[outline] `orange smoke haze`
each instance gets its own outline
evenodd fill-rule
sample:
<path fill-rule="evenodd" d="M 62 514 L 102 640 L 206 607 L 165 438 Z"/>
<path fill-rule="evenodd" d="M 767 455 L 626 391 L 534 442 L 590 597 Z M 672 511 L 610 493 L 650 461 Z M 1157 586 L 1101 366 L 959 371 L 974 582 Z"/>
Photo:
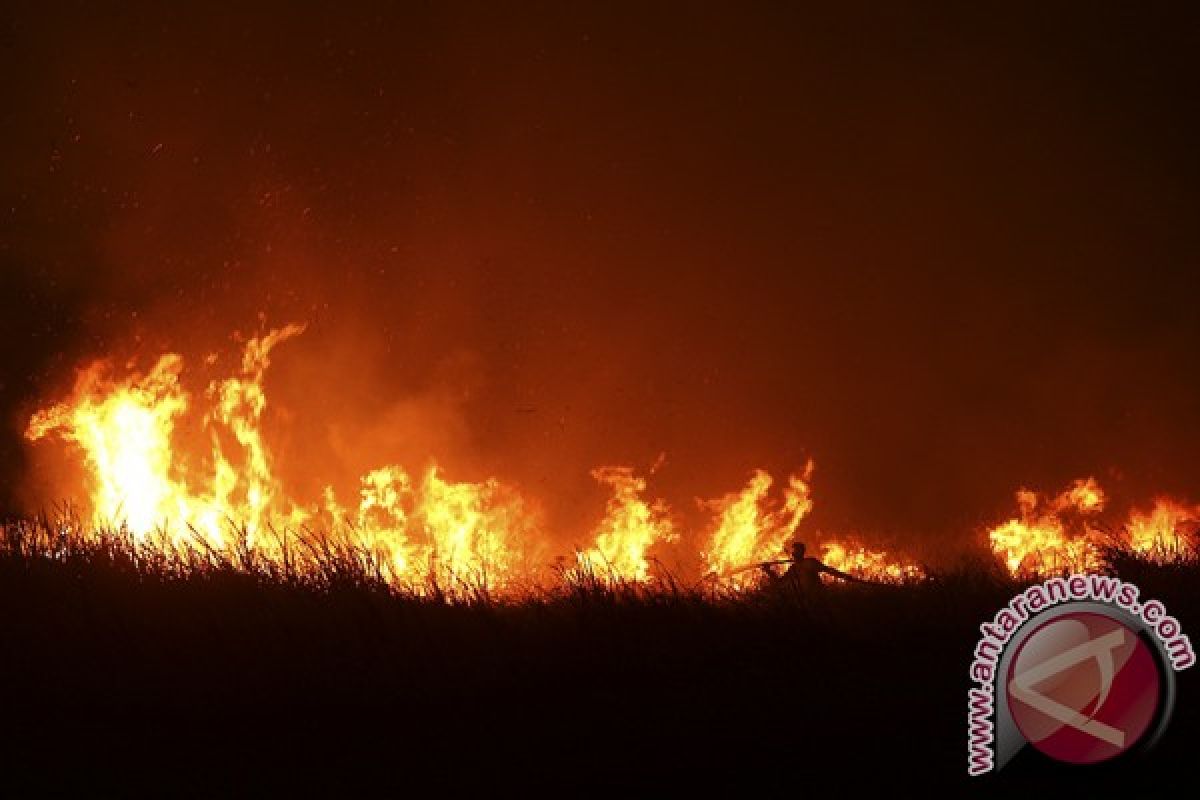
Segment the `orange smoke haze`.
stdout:
<path fill-rule="evenodd" d="M 99 497 L 137 520 L 174 496 L 223 497 L 251 518 L 283 499 L 308 513 L 332 497 L 357 524 L 364 475 L 402 465 L 409 524 L 434 481 L 485 487 L 493 477 L 537 507 L 553 554 L 601 551 L 596 528 L 618 529 L 611 467 L 630 467 L 658 558 L 701 575 L 707 562 L 772 550 L 793 524 L 819 557 L 819 533 L 925 563 L 979 544 L 1000 521 L 1065 535 L 1168 496 L 1185 509 L 1200 495 L 1200 376 L 1191 366 L 1200 337 L 1194 228 L 1198 167 L 1188 24 L 1164 24 L 1138 45 L 1127 13 L 953 16 L 933 25 L 919 13 L 767 6 L 617 11 L 609 4 L 550 4 L 520 16 L 502 8 L 305 6 L 265 3 L 247 9 L 164 6 L 15 10 L 0 22 L 8 92 L 0 138 L 0 413 L 0 511 L 9 516 L 100 489 L 64 421 L 31 447 L 23 440 L 31 415 L 71 396 L 77 367 L 104 359 L 92 383 L 159 398 L 161 405 L 123 421 L 131 430 L 170 419 L 174 466 L 147 466 L 144 498 Z M 1104 512 L 1008 509 L 1013 487 L 1061 487 L 1092 474 L 1110 497 Z M 307 329 L 272 350 L 260 415 L 242 355 L 246 343 L 293 319 Z M 213 462 L 221 454 L 239 478 L 228 491 Z M 405 548 L 433 546 L 405 528 Z M 711 553 L 714 535 L 733 550 Z"/>

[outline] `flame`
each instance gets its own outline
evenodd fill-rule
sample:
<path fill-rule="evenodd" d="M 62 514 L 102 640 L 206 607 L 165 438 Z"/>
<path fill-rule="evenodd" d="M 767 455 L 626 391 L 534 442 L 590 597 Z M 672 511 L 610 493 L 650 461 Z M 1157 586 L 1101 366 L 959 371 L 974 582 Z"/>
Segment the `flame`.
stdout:
<path fill-rule="evenodd" d="M 1050 500 L 1026 489 L 1018 490 L 1017 498 L 1020 515 L 991 529 L 988 535 L 991 547 L 1014 576 L 1033 576 L 1064 571 L 1093 571 L 1102 567 L 1105 547 L 1124 548 L 1158 563 L 1166 563 L 1195 556 L 1197 531 L 1200 527 L 1200 506 L 1192 506 L 1161 496 L 1150 511 L 1133 509 L 1124 524 L 1112 526 L 1112 532 L 1104 534 L 1094 520 L 1106 507 L 1109 498 L 1093 477 L 1077 480 L 1067 489 Z"/>
<path fill-rule="evenodd" d="M 810 460 L 802 475 L 791 475 L 784 490 L 782 507 L 771 508 L 768 495 L 774 480 L 765 470 L 756 470 L 741 491 L 703 502 L 702 506 L 714 512 L 716 516 L 707 546 L 701 555 L 708 573 L 739 587 L 750 585 L 759 578 L 753 571 L 734 571 L 755 563 L 781 559 L 785 557 L 785 546 L 792 537 L 800 523 L 813 507 L 809 483 L 814 465 Z"/>
<path fill-rule="evenodd" d="M 854 541 L 826 541 L 821 544 L 822 562 L 828 566 L 856 577 L 874 582 L 891 583 L 899 583 L 924 577 L 924 570 L 915 563 L 899 561 L 884 551 L 872 550 Z"/>
<path fill-rule="evenodd" d="M 282 510 L 274 504 L 282 492 L 279 482 L 273 474 L 270 456 L 260 429 L 260 421 L 267 404 L 263 381 L 273 347 L 304 332 L 305 326 L 292 324 L 248 341 L 244 350 L 240 375 L 211 385 L 207 393 L 215 400 L 215 406 L 204 422 L 212 432 L 215 472 L 212 482 L 212 496 L 204 507 L 233 514 L 246 528 L 251 537 L 255 536 L 273 513 Z M 243 457 L 240 469 L 227 456 L 218 435 L 222 429 L 232 434 Z M 290 503 L 287 516 L 298 521 L 305 516 Z"/>
<path fill-rule="evenodd" d="M 527 513 L 522 497 L 492 479 L 479 483 L 450 483 L 440 477 L 434 466 L 426 474 L 417 508 L 418 517 L 429 542 L 425 551 L 431 579 L 440 587 L 504 589 L 519 577 L 516 543 L 534 540 L 536 528 L 532 515 Z"/>
<path fill-rule="evenodd" d="M 82 371 L 70 399 L 33 414 L 25 435 L 33 442 L 55 433 L 79 447 L 89 468 L 91 509 L 99 528 L 115 523 L 145 544 L 152 533 L 162 533 L 170 545 L 197 544 L 220 548 L 232 546 L 231 528 L 238 533 L 238 544 L 268 558 L 282 558 L 280 538 L 262 535 L 278 523 L 292 528 L 314 522 L 327 523 L 329 537 L 348 536 L 351 550 L 368 554 L 390 582 L 411 586 L 428 585 L 451 595 L 505 588 L 518 577 L 522 552 L 537 541 L 538 514 L 515 492 L 492 478 L 479 483 L 447 481 L 433 465 L 416 486 L 402 466 L 391 465 L 372 470 L 361 478 L 359 505 L 353 515 L 340 503 L 331 486 L 324 490 L 321 508 L 309 508 L 286 496 L 260 425 L 269 402 L 263 384 L 274 347 L 304 332 L 303 325 L 290 325 L 247 340 L 237 374 L 211 383 L 203 396 L 209 402 L 201 422 L 211 441 L 204 458 L 192 458 L 175 440 L 176 426 L 193 402 L 180 383 L 184 361 L 178 354 L 164 354 L 149 373 L 114 382 L 105 363 L 97 362 Z"/>
<path fill-rule="evenodd" d="M 163 532 L 175 544 L 199 536 L 212 546 L 223 543 L 225 529 L 234 522 L 253 538 L 272 517 L 302 520 L 302 513 L 280 501 L 278 487 L 258 424 L 267 404 L 262 382 L 273 346 L 304 331 L 302 326 L 293 325 L 247 341 L 240 374 L 209 386 L 207 394 L 214 403 L 202 421 L 211 436 L 207 484 L 193 491 L 184 478 L 199 466 L 183 458 L 172 442 L 176 423 L 190 407 L 191 399 L 179 381 L 185 363 L 179 354 L 163 354 L 147 375 L 135 374 L 120 383 L 109 378 L 106 362 L 95 362 L 81 372 L 71 399 L 34 414 L 25 434 L 34 441 L 55 433 L 81 448 L 94 480 L 91 495 L 93 513 L 102 524 L 118 523 L 142 541 L 153 531 Z M 229 447 L 230 436 L 237 446 Z"/>
<path fill-rule="evenodd" d="M 631 467 L 612 466 L 595 468 L 591 477 L 612 489 L 604 517 L 596 528 L 593 547 L 578 554 L 578 565 L 589 573 L 614 581 L 644 582 L 650 578 L 649 549 L 657 543 L 676 541 L 677 531 L 669 508 L 662 499 L 649 504 L 641 497 L 647 487 L 646 479 L 636 475 Z"/>
<path fill-rule="evenodd" d="M 1036 575 L 1065 571 L 1084 572 L 1100 567 L 1099 536 L 1088 524 L 1086 518 L 1103 510 L 1108 498 L 1093 477 L 1078 480 L 1054 498 L 1046 498 L 1028 489 L 1017 490 L 1016 497 L 1020 517 L 1012 518 L 990 530 L 987 535 L 992 548 L 1013 575 Z"/>
<path fill-rule="evenodd" d="M 751 568 L 759 564 L 788 560 L 787 544 L 795 538 L 797 529 L 813 508 L 810 483 L 815 464 L 810 460 L 801 474 L 791 474 L 783 491 L 782 503 L 773 505 L 768 494 L 774 480 L 765 470 L 756 470 L 743 490 L 701 503 L 715 514 L 708 543 L 702 555 L 708 574 L 722 584 L 735 589 L 743 589 L 754 586 L 762 579 L 762 572 Z M 922 568 L 879 550 L 870 550 L 856 542 L 828 540 L 821 545 L 821 563 L 865 580 L 881 582 L 897 582 L 924 576 Z"/>
<path fill-rule="evenodd" d="M 533 570 L 525 561 L 538 549 L 539 515 L 514 491 L 492 478 L 480 483 L 446 481 L 436 466 L 429 467 L 419 485 L 397 464 L 372 470 L 361 478 L 359 505 L 353 519 L 339 502 L 331 486 L 324 490 L 324 512 L 334 528 L 347 523 L 353 534 L 352 543 L 371 555 L 388 581 L 423 594 L 434 591 L 453 596 L 466 596 L 479 591 L 504 591 Z"/>
<path fill-rule="evenodd" d="M 1095 513 L 1103 510 L 1107 502 L 1107 496 L 1094 477 L 1074 481 L 1070 487 L 1059 494 L 1053 501 L 1053 508 L 1056 513 L 1061 513 L 1073 511 L 1080 513 Z"/>
<path fill-rule="evenodd" d="M 355 527 L 365 548 L 377 559 L 393 582 L 409 579 L 417 558 L 416 549 L 409 531 L 413 490 L 411 479 L 405 470 L 397 466 L 386 466 L 370 471 L 361 478 L 360 500 L 355 521 Z M 345 518 L 345 513 L 338 504 L 332 486 L 325 489 L 327 510 L 336 522 Z"/>
<path fill-rule="evenodd" d="M 35 441 L 56 433 L 81 448 L 93 478 L 92 501 L 96 515 L 107 521 L 123 520 L 130 531 L 141 537 L 171 519 L 189 520 L 193 514 L 188 498 L 174 475 L 170 439 L 177 419 L 188 409 L 188 399 L 178 382 L 183 362 L 177 354 L 164 354 L 146 375 L 135 374 L 123 383 L 112 382 L 106 375 L 107 365 L 98 361 L 81 372 L 75 386 L 75 399 L 34 413 L 26 432 L 27 439 Z"/>
<path fill-rule="evenodd" d="M 1195 555 L 1197 535 L 1200 531 L 1200 506 L 1189 506 L 1169 498 L 1159 497 L 1150 511 L 1133 510 L 1125 529 L 1130 550 L 1160 564 Z"/>
<path fill-rule="evenodd" d="M 82 369 L 68 398 L 34 413 L 25 432 L 31 442 L 56 437 L 76 448 L 86 469 L 88 508 L 96 523 L 81 535 L 99 536 L 114 526 L 140 543 L 246 549 L 263 558 L 282 559 L 287 530 L 307 530 L 369 559 L 386 581 L 418 591 L 460 596 L 479 592 L 514 591 L 535 577 L 548 542 L 539 511 L 516 490 L 492 477 L 478 482 L 453 482 L 433 463 L 415 476 L 399 465 L 381 465 L 359 478 L 357 499 L 346 506 L 328 486 L 318 502 L 308 504 L 290 496 L 278 475 L 262 425 L 269 405 L 264 383 L 276 346 L 304 334 L 304 325 L 289 325 L 247 340 L 232 375 L 210 381 L 204 391 L 192 394 L 183 386 L 184 358 L 174 352 L 161 355 L 148 370 L 117 377 L 110 362 L 100 360 Z M 986 532 L 991 549 L 1014 576 L 1101 569 L 1106 545 L 1116 544 L 1159 563 L 1196 557 L 1200 508 L 1162 496 L 1150 509 L 1133 509 L 1123 523 L 1100 527 L 1110 499 L 1096 479 L 1087 476 L 1050 495 L 1023 488 L 1016 492 L 1017 513 Z M 698 504 L 711 515 L 699 551 L 705 575 L 735 589 L 754 587 L 761 578 L 754 565 L 786 558 L 787 548 L 812 510 L 812 461 L 773 494 L 774 480 L 766 470 L 755 470 L 740 490 Z M 576 566 L 606 581 L 648 582 L 656 547 L 681 540 L 681 526 L 664 499 L 647 499 L 647 479 L 628 466 L 595 468 L 591 476 L 612 491 L 589 546 L 577 554 Z M 902 581 L 924 575 L 917 565 L 848 537 L 820 540 L 821 561 L 838 570 L 873 581 Z"/>

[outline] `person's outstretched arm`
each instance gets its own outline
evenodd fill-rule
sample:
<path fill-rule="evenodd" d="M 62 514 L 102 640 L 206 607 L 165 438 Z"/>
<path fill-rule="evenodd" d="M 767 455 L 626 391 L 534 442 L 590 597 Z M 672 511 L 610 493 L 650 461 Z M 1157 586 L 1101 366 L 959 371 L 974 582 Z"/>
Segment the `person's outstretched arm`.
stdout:
<path fill-rule="evenodd" d="M 821 564 L 820 571 L 831 576 L 847 582 L 858 583 L 868 583 L 866 581 L 836 569 L 827 565 Z"/>

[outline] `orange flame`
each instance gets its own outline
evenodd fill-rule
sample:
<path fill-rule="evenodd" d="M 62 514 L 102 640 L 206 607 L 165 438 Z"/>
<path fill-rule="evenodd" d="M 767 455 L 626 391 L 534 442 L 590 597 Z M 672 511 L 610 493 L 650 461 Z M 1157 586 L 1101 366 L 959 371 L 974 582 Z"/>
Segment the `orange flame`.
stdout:
<path fill-rule="evenodd" d="M 223 543 L 223 530 L 235 520 L 252 537 L 273 517 L 297 520 L 303 514 L 279 501 L 278 483 L 271 473 L 270 457 L 259 430 L 259 421 L 267 402 L 261 383 L 273 346 L 302 332 L 304 327 L 293 325 L 247 342 L 240 375 L 209 386 L 208 393 L 215 403 L 203 422 L 213 436 L 208 485 L 194 491 L 184 481 L 191 465 L 181 459 L 172 442 L 176 422 L 189 408 L 190 398 L 179 383 L 184 361 L 178 354 L 164 354 L 149 373 L 118 382 L 106 378 L 106 364 L 98 361 L 81 372 L 72 399 L 35 414 L 27 428 L 26 437 L 34 441 L 55 432 L 81 448 L 93 478 L 92 511 L 101 523 L 119 523 L 142 541 L 152 531 L 162 531 L 175 544 L 200 535 L 210 546 Z M 221 441 L 232 434 L 236 449 Z"/>
<path fill-rule="evenodd" d="M 492 478 L 481 484 L 447 482 L 439 476 L 435 466 L 426 473 L 417 512 L 428 541 L 426 553 L 431 578 L 442 587 L 506 589 L 519 577 L 518 544 L 535 541 L 536 520 L 527 510 L 521 497 Z"/>
<path fill-rule="evenodd" d="M 363 545 L 386 570 L 388 577 L 394 582 L 408 579 L 417 557 L 409 531 L 412 484 L 407 472 L 396 466 L 385 466 L 367 473 L 361 478 L 360 501 L 354 525 Z M 332 487 L 327 487 L 325 506 L 335 522 L 346 519 L 346 514 L 337 503 Z"/>
<path fill-rule="evenodd" d="M 1158 563 L 1164 563 L 1195 555 L 1197 537 L 1200 532 L 1200 506 L 1188 506 L 1168 498 L 1157 498 L 1153 509 L 1147 511 L 1133 510 L 1126 526 L 1126 533 L 1131 550 Z"/>
<path fill-rule="evenodd" d="M 1067 489 L 1049 501 L 1030 490 L 1018 490 L 1017 499 L 1020 515 L 990 530 L 988 536 L 992 548 L 1014 576 L 1032 576 L 1065 571 L 1093 571 L 1102 567 L 1104 547 L 1124 548 L 1158 563 L 1165 563 L 1195 556 L 1197 530 L 1200 526 L 1200 506 L 1190 506 L 1168 498 L 1158 498 L 1152 510 L 1132 510 L 1127 521 L 1103 536 L 1093 519 L 1107 507 L 1107 495 L 1092 477 L 1076 481 Z"/>
<path fill-rule="evenodd" d="M 1107 499 L 1095 478 L 1076 480 L 1069 488 L 1049 500 L 1028 489 L 1019 489 L 1016 495 L 1020 515 L 992 528 L 987 535 L 992 548 L 1013 575 L 1095 570 L 1100 565 L 1098 533 L 1087 525 L 1087 517 L 1103 510 Z"/>
<path fill-rule="evenodd" d="M 26 437 L 34 441 L 55 433 L 80 447 L 93 478 L 92 499 L 95 515 L 106 521 L 123 520 L 130 531 L 141 537 L 168 520 L 193 521 L 195 511 L 173 472 L 170 438 L 177 418 L 188 409 L 188 399 L 178 382 L 183 360 L 177 355 L 167 354 L 145 375 L 135 375 L 121 384 L 108 380 L 104 363 L 98 362 L 82 371 L 76 384 L 75 399 L 37 412 L 28 425 Z"/>
<path fill-rule="evenodd" d="M 831 567 L 861 579 L 883 583 L 899 583 L 924 578 L 924 571 L 918 564 L 897 560 L 884 551 L 871 550 L 856 542 L 827 541 L 821 544 L 822 562 Z"/>
<path fill-rule="evenodd" d="M 662 499 L 649 504 L 641 497 L 647 488 L 646 479 L 636 476 L 630 467 L 603 467 L 592 470 L 592 478 L 611 487 L 613 493 L 608 501 L 605 516 L 596 528 L 594 546 L 578 555 L 579 565 L 589 572 L 609 580 L 643 582 L 650 578 L 649 549 L 657 543 L 676 541 L 677 533 L 669 508 Z"/>
<path fill-rule="evenodd" d="M 264 556 L 278 555 L 279 540 L 261 535 L 274 524 L 301 525 L 319 513 L 286 497 L 259 424 L 268 403 L 263 383 L 273 347 L 304 332 L 304 325 L 290 325 L 247 341 L 238 374 L 210 385 L 205 396 L 211 402 L 202 422 L 212 441 L 205 468 L 187 459 L 173 441 L 176 421 L 189 409 L 190 398 L 179 383 L 184 360 L 177 354 L 165 354 L 149 373 L 118 382 L 108 379 L 102 362 L 83 370 L 71 399 L 34 414 L 25 435 L 35 441 L 54 433 L 79 446 L 90 469 L 92 511 L 99 525 L 118 524 L 144 543 L 151 532 L 162 532 L 173 545 L 192 543 L 198 536 L 206 546 L 227 547 L 226 531 L 233 526 L 245 534 L 244 543 Z M 400 466 L 383 466 L 362 477 L 358 512 L 352 517 L 340 504 L 331 488 L 325 488 L 323 510 L 334 529 L 347 527 L 354 532 L 352 546 L 370 553 L 390 581 L 415 586 L 429 583 L 448 593 L 504 588 L 517 578 L 519 552 L 535 541 L 538 516 L 516 493 L 492 479 L 479 483 L 450 483 L 432 466 L 417 488 Z M 207 480 L 190 483 L 184 478 L 207 472 Z"/>
<path fill-rule="evenodd" d="M 143 544 L 154 531 L 174 545 L 200 543 L 210 547 L 248 546 L 264 557 L 278 557 L 281 544 L 272 526 L 316 527 L 330 537 L 347 536 L 352 549 L 369 554 L 389 581 L 424 591 L 450 592 L 508 590 L 538 572 L 536 556 L 547 544 L 538 511 L 517 492 L 492 478 L 475 483 L 450 481 L 433 465 L 415 479 L 399 465 L 383 465 L 361 477 L 356 506 L 344 507 L 329 487 L 321 504 L 304 505 L 286 494 L 261 427 L 268 400 L 263 383 L 275 347 L 303 333 L 304 325 L 290 325 L 247 340 L 235 375 L 213 381 L 194 399 L 180 383 L 185 361 L 173 352 L 161 356 L 148 371 L 114 379 L 110 365 L 100 361 L 82 369 L 70 398 L 33 414 L 25 435 L 32 441 L 55 435 L 77 447 L 88 470 L 90 509 L 100 526 L 117 524 Z M 1105 490 L 1091 477 L 1077 480 L 1053 496 L 1022 488 L 1016 494 L 1017 514 L 987 531 L 991 548 L 1014 576 L 1101 568 L 1104 544 L 1114 541 L 1158 562 L 1195 556 L 1200 508 L 1161 497 L 1150 510 L 1136 510 L 1105 539 L 1098 522 L 1110 502 Z M 706 574 L 733 588 L 752 587 L 761 577 L 749 566 L 786 558 L 786 548 L 812 509 L 812 461 L 772 498 L 773 476 L 756 469 L 742 489 L 699 504 L 712 515 L 700 553 Z M 655 547 L 680 540 L 680 526 L 663 499 L 646 499 L 647 480 L 628 467 L 614 466 L 593 469 L 592 476 L 612 491 L 590 546 L 578 554 L 576 563 L 605 580 L 650 581 Z M 922 575 L 919 566 L 848 538 L 821 540 L 821 560 L 831 567 L 872 581 L 900 581 Z M 190 449 L 176 442 L 188 419 L 200 422 L 210 444 Z"/>
<path fill-rule="evenodd" d="M 788 560 L 787 545 L 794 538 L 801 523 L 813 508 L 810 481 L 815 465 L 810 461 L 801 475 L 790 475 L 781 503 L 774 507 L 768 497 L 773 478 L 763 470 L 755 471 L 744 489 L 701 504 L 716 513 L 707 547 L 702 553 L 708 574 L 730 588 L 743 589 L 756 585 L 762 576 L 756 565 Z M 870 550 L 858 543 L 827 540 L 821 546 L 823 564 L 863 579 L 881 582 L 896 582 L 921 577 L 924 573 L 917 565 L 897 559 L 884 551 Z"/>
<path fill-rule="evenodd" d="M 701 555 L 708 572 L 738 588 L 752 584 L 758 577 L 751 571 L 741 570 L 744 566 L 783 558 L 785 545 L 793 536 L 800 523 L 813 507 L 809 484 L 814 464 L 810 460 L 802 476 L 790 475 L 781 507 L 772 509 L 768 496 L 773 479 L 765 470 L 755 470 L 744 490 L 701 503 L 705 507 L 717 514 L 708 543 Z"/>

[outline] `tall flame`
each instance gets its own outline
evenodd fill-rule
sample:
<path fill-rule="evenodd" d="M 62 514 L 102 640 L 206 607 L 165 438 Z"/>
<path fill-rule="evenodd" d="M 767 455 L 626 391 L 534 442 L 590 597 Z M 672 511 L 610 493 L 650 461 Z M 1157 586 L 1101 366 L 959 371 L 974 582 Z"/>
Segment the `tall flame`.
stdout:
<path fill-rule="evenodd" d="M 211 545 L 222 544 L 226 527 L 236 523 L 253 538 L 273 517 L 295 521 L 303 514 L 282 500 L 259 425 L 267 401 L 262 383 L 271 350 L 282 341 L 302 333 L 304 326 L 292 325 L 247 341 L 239 375 L 209 385 L 207 394 L 214 404 L 202 420 L 211 437 L 211 451 L 206 462 L 189 462 L 173 444 L 176 422 L 188 410 L 191 400 L 179 381 L 184 363 L 180 354 L 164 354 L 147 375 L 135 374 L 123 381 L 110 380 L 106 363 L 98 361 L 81 372 L 71 399 L 35 414 L 27 428 L 26 437 L 34 441 L 55 432 L 80 447 L 91 470 L 93 514 L 104 523 L 119 523 L 141 540 L 153 531 L 161 531 L 176 543 L 198 536 Z M 186 477 L 207 470 L 209 479 L 193 489 Z"/>
<path fill-rule="evenodd" d="M 765 471 L 757 469 L 741 491 L 703 502 L 703 506 L 717 514 L 707 543 L 702 555 L 708 573 L 737 586 L 749 585 L 757 579 L 754 573 L 741 569 L 748 565 L 784 558 L 784 546 L 793 536 L 800 523 L 813 507 L 809 482 L 814 467 L 810 460 L 802 475 L 791 475 L 785 488 L 781 507 L 772 508 L 768 495 L 774 479 Z"/>
<path fill-rule="evenodd" d="M 611 488 L 612 494 L 607 503 L 605 515 L 596 528 L 593 547 L 579 554 L 579 565 L 602 578 L 624 581 L 643 582 L 650 578 L 649 549 L 658 543 L 674 541 L 677 537 L 676 527 L 669 508 L 663 500 L 648 503 L 642 496 L 647 487 L 646 478 L 638 477 L 630 467 L 611 466 L 597 468 L 592 471 L 593 478 Z"/>
<path fill-rule="evenodd" d="M 403 468 L 392 464 L 370 471 L 361 480 L 359 505 L 353 516 L 340 504 L 331 486 L 324 491 L 323 508 L 308 507 L 288 497 L 276 473 L 261 425 L 268 402 L 263 382 L 275 346 L 304 332 L 303 325 L 290 325 L 247 340 L 237 375 L 210 383 L 205 394 L 210 406 L 201 421 L 211 440 L 206 458 L 193 459 L 174 441 L 177 421 L 189 410 L 191 399 L 180 383 L 184 360 L 177 354 L 163 355 L 149 373 L 114 382 L 100 361 L 81 372 L 71 399 L 34 414 L 25 435 L 34 441 L 55 433 L 80 447 L 92 478 L 91 509 L 99 525 L 118 524 L 144 543 L 151 532 L 161 532 L 173 543 L 226 547 L 230 529 L 237 529 L 242 543 L 266 555 L 274 555 L 281 545 L 277 538 L 263 535 L 271 526 L 328 523 L 331 535 L 342 529 L 353 533 L 351 547 L 368 553 L 389 580 L 414 586 L 431 584 L 451 593 L 504 587 L 517 578 L 521 552 L 537 541 L 538 515 L 513 491 L 492 478 L 481 483 L 449 482 L 432 466 L 416 486 Z"/>
<path fill-rule="evenodd" d="M 177 418 L 188 409 L 188 399 L 177 380 L 184 364 L 178 355 L 164 354 L 146 375 L 135 374 L 123 383 L 109 380 L 105 363 L 97 362 L 80 373 L 72 400 L 35 413 L 26 430 L 27 439 L 38 440 L 55 432 L 81 448 L 93 480 L 92 499 L 95 515 L 108 522 L 123 520 L 131 531 L 141 537 L 170 520 L 191 521 L 194 509 L 173 472 L 173 453 L 169 442 Z"/>
<path fill-rule="evenodd" d="M 534 539 L 535 520 L 526 510 L 521 497 L 491 478 L 482 484 L 446 482 L 434 467 L 429 470 L 423 482 L 417 513 L 429 542 L 426 551 L 430 575 L 442 586 L 505 588 L 518 577 L 517 544 L 530 544 Z"/>
<path fill-rule="evenodd" d="M 304 332 L 306 326 L 293 324 L 249 340 L 244 349 L 240 375 L 212 384 L 208 391 L 216 405 L 204 421 L 212 433 L 214 471 L 211 499 L 204 505 L 209 509 L 232 511 L 253 537 L 274 514 L 282 510 L 275 505 L 282 489 L 272 471 L 271 459 L 261 433 L 260 422 L 267 405 L 263 382 L 273 347 Z M 240 470 L 227 456 L 218 434 L 223 430 L 233 435 L 242 456 Z M 293 505 L 288 510 L 288 517 L 303 518 Z"/>
<path fill-rule="evenodd" d="M 364 545 L 386 569 L 388 576 L 395 580 L 406 579 L 417 560 L 416 549 L 409 529 L 413 491 L 412 482 L 406 471 L 397 466 L 387 466 L 370 471 L 361 478 L 360 501 L 355 520 L 355 527 Z M 335 522 L 345 519 L 345 513 L 338 504 L 332 487 L 326 487 L 326 508 Z"/>

